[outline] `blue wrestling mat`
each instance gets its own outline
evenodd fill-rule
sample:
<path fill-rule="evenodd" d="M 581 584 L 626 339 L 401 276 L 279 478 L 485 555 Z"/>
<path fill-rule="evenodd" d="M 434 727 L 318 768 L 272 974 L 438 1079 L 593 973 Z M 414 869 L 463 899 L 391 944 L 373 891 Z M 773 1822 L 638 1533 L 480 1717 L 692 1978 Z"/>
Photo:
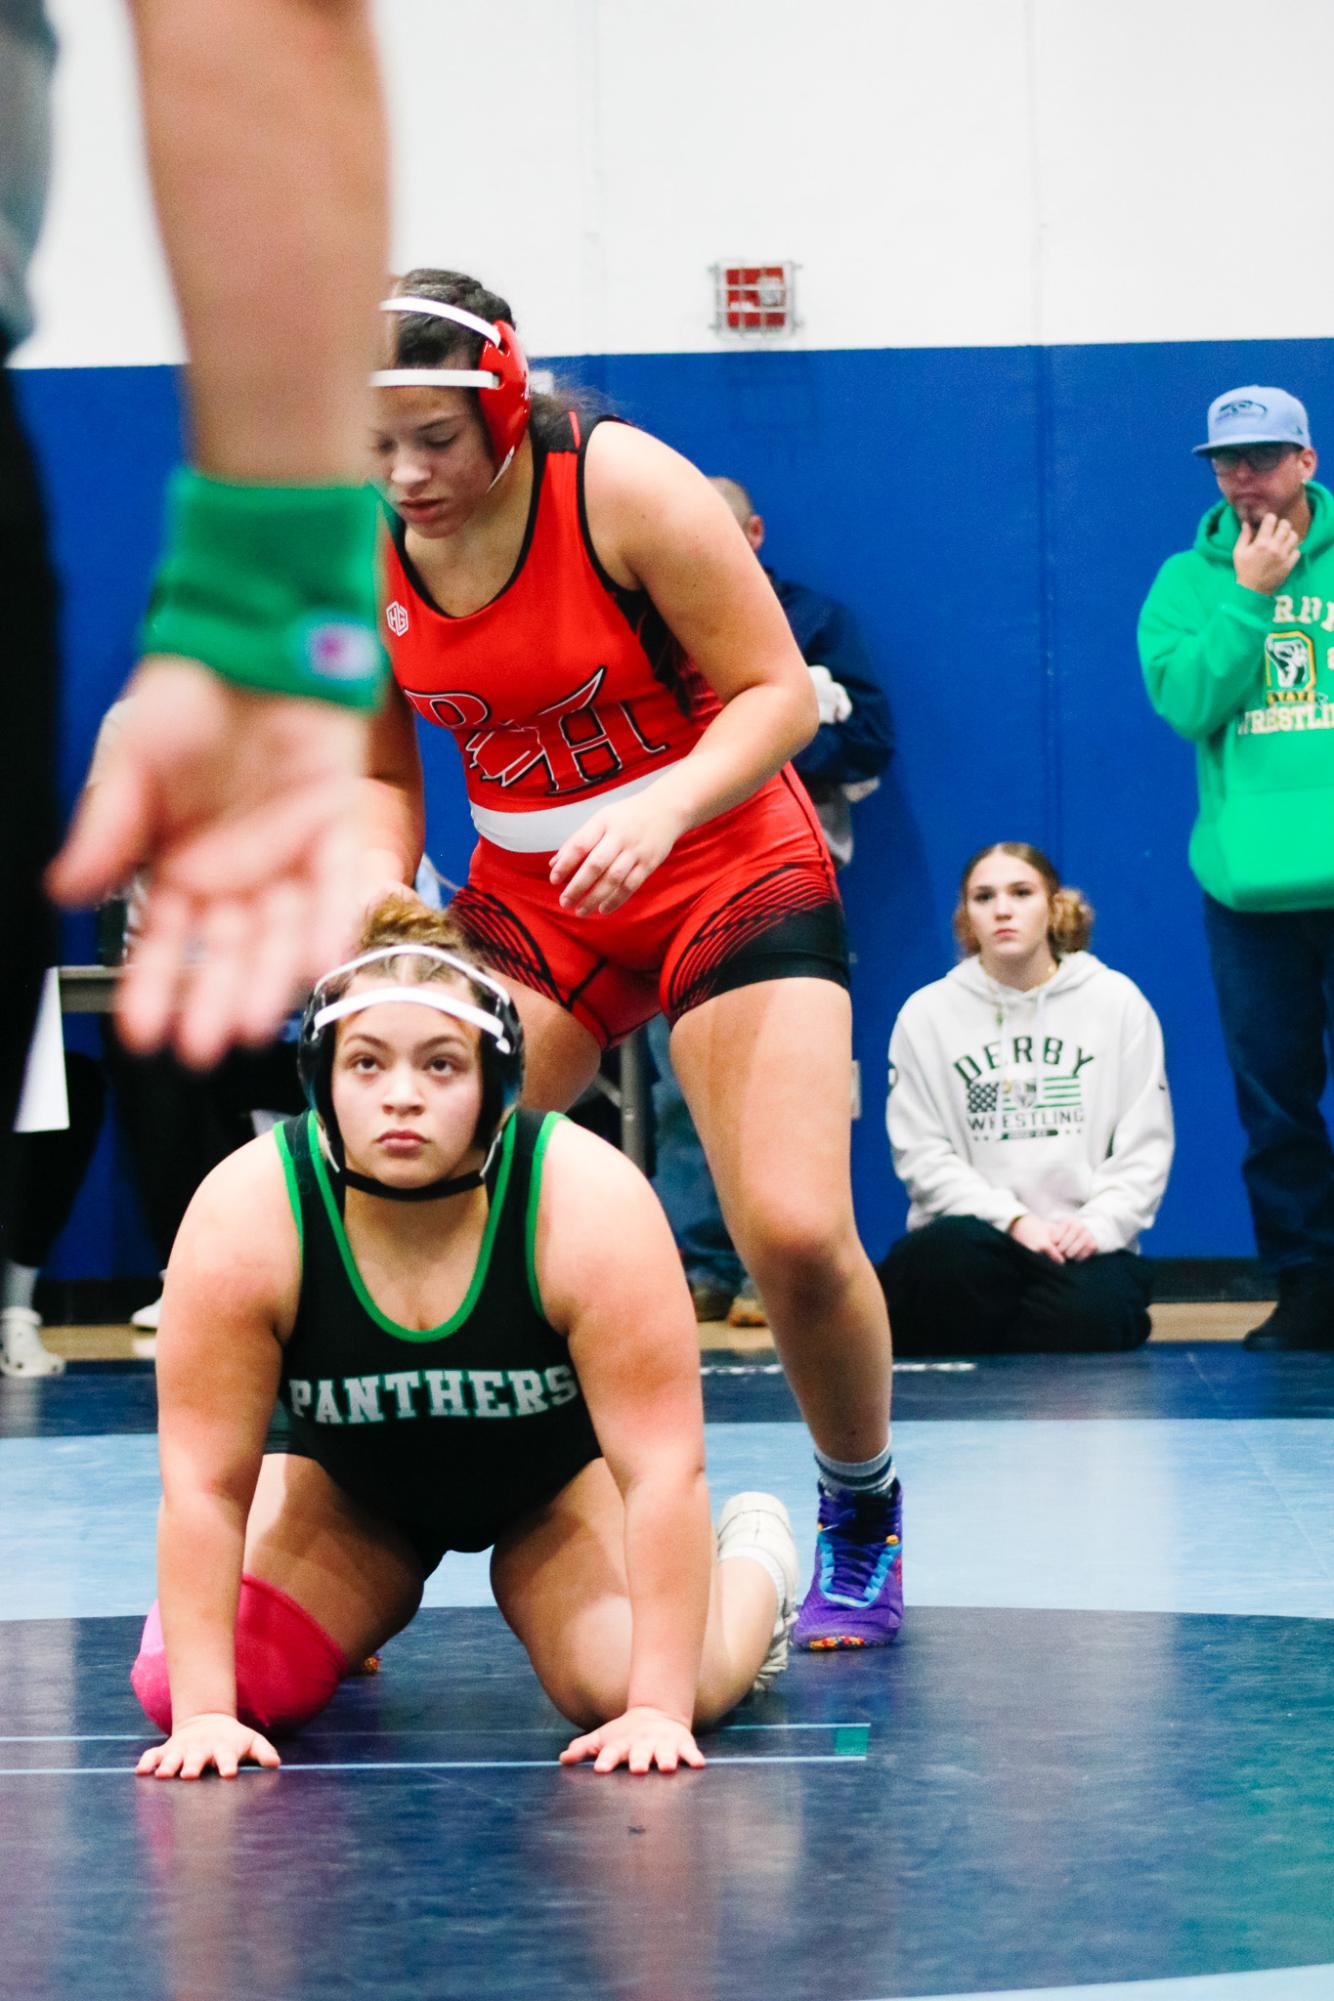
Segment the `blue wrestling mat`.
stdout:
<path fill-rule="evenodd" d="M 789 1673 L 705 1743 L 709 1768 L 668 1779 L 601 1778 L 554 1764 L 567 1735 L 488 1599 L 484 1559 L 447 1558 L 414 1625 L 386 1648 L 380 1676 L 346 1684 L 325 1716 L 284 1748 L 284 1770 L 186 1786 L 132 1778 L 147 1733 L 126 1679 L 151 1581 L 155 1466 L 150 1375 L 90 1365 L 44 1384 L 0 1384 L 0 1495 L 8 1552 L 0 1594 L 0 1833 L 5 1891 L 0 1990 L 7 2001 L 168 2001 L 597 1997 L 666 2001 L 1000 1997 L 1016 2001 L 1329 2001 L 1334 1994 L 1334 1509 L 1334 1357 L 1264 1357 L 1213 1345 L 1083 1362 L 1035 1357 L 897 1375 L 896 1449 L 904 1478 L 908 1624 L 887 1654 L 795 1658 Z M 809 1458 L 781 1378 L 717 1356 L 706 1379 L 714 1504 L 739 1485 L 769 1485 L 790 1502 L 806 1559 L 814 1522 Z"/>

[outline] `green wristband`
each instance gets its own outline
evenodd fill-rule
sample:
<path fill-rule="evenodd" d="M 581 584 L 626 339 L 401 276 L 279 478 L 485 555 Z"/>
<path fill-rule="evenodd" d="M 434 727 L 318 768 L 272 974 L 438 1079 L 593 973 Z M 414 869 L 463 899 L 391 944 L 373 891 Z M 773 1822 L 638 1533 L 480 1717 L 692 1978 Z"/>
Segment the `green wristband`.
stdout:
<path fill-rule="evenodd" d="M 216 480 L 184 468 L 173 475 L 169 488 L 166 545 L 141 638 L 144 653 L 180 655 L 201 662 L 232 683 L 276 695 L 310 697 L 366 711 L 378 707 L 387 667 L 377 636 L 376 589 L 377 500 L 371 488 L 249 485 Z"/>

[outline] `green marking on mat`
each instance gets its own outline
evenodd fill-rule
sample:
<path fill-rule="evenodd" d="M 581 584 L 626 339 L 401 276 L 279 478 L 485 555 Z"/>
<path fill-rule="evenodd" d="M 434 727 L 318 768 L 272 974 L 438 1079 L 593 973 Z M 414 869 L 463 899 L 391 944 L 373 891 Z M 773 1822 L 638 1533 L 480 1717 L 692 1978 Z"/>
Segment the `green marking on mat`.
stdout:
<path fill-rule="evenodd" d="M 866 1724 L 850 1724 L 835 1727 L 833 1746 L 835 1757 L 846 1757 L 865 1758 L 868 1754 L 870 1726 Z"/>

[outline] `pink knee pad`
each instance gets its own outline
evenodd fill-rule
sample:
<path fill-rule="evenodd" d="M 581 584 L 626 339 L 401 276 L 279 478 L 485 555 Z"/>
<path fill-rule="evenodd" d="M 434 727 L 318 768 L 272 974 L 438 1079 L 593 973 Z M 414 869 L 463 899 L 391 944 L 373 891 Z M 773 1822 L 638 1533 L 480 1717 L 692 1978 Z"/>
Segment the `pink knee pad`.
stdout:
<path fill-rule="evenodd" d="M 314 1618 L 282 1590 L 251 1575 L 242 1574 L 236 1629 L 237 1714 L 243 1722 L 267 1734 L 292 1730 L 322 1711 L 351 1666 L 341 1650 Z M 133 1688 L 149 1718 L 167 1734 L 172 1728 L 172 1706 L 159 1606 L 155 1602 L 148 1616 L 130 1679 Z"/>

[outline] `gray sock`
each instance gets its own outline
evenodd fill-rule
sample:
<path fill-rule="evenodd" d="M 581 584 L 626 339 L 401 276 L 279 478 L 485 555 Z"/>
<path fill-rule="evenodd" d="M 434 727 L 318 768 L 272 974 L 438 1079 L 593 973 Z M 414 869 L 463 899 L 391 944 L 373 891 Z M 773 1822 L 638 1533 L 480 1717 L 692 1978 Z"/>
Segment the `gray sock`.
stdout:
<path fill-rule="evenodd" d="M 821 1482 L 827 1490 L 852 1498 L 885 1497 L 891 1492 L 895 1478 L 891 1436 L 882 1451 L 869 1460 L 858 1462 L 843 1462 L 832 1459 L 816 1448 L 814 1454 Z"/>

